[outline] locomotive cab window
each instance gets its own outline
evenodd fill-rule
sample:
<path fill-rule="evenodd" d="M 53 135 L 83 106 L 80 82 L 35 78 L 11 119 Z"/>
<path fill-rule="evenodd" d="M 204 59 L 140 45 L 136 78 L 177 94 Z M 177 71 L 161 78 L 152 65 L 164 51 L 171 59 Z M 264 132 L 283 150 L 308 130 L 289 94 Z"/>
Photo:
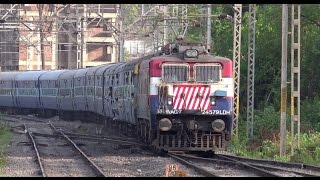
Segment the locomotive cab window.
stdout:
<path fill-rule="evenodd" d="M 196 82 L 201 82 L 208 83 L 219 82 L 221 79 L 221 72 L 222 66 L 219 64 L 215 63 L 203 64 L 198 64 L 198 63 L 194 65 L 194 77 Z"/>
<path fill-rule="evenodd" d="M 165 82 L 187 82 L 189 79 L 189 70 L 190 68 L 188 64 L 180 64 L 168 63 L 164 63 L 162 66 L 162 80 Z"/>

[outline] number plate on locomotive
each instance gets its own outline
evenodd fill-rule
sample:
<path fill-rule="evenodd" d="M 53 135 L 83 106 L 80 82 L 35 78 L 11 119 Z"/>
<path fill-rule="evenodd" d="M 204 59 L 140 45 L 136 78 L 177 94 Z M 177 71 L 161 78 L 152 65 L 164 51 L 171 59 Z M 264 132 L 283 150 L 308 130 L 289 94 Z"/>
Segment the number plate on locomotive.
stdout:
<path fill-rule="evenodd" d="M 172 110 L 167 110 L 159 109 L 158 108 L 157 113 L 164 114 L 181 114 L 182 110 L 174 110 L 176 109 Z"/>
<path fill-rule="evenodd" d="M 231 113 L 231 111 L 223 110 L 201 110 L 201 114 L 216 115 L 230 115 Z"/>

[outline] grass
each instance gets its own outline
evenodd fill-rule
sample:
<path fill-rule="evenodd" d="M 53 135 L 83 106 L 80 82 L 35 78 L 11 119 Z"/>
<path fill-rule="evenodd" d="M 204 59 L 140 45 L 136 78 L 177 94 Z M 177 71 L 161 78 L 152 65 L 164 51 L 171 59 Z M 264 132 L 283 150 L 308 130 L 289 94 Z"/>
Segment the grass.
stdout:
<path fill-rule="evenodd" d="M 260 159 L 264 159 L 280 161 L 289 162 L 301 163 L 311 165 L 320 166 L 320 146 L 319 148 L 320 140 L 320 133 L 316 132 L 302 133 L 301 138 L 300 148 L 296 149 L 292 157 L 290 153 L 291 149 L 290 143 L 291 141 L 289 132 L 287 132 L 286 145 L 286 156 L 282 157 L 279 156 L 280 148 L 279 144 L 280 144 L 279 140 L 263 140 L 261 145 L 257 146 L 254 148 L 248 148 L 251 144 L 245 141 L 241 141 L 237 138 L 232 139 L 232 145 L 229 150 L 239 156 L 241 156 Z"/>
<path fill-rule="evenodd" d="M 5 158 L 4 152 L 8 146 L 13 137 L 13 135 L 11 131 L 10 130 L 8 125 L 4 123 L 0 123 L 0 171 L 1 169 L 0 173 L 3 174 L 3 169 L 5 166 L 6 160 L 6 156 Z"/>

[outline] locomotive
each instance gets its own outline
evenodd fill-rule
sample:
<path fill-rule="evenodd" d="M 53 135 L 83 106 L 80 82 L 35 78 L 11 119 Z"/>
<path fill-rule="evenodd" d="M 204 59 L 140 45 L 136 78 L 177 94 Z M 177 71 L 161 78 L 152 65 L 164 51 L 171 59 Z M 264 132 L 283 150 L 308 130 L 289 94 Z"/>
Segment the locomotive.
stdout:
<path fill-rule="evenodd" d="M 132 134 L 157 149 L 168 151 L 212 151 L 225 150 L 231 137 L 233 106 L 233 78 L 232 61 L 227 58 L 210 55 L 201 44 L 189 43 L 182 40 L 170 46 L 163 48 L 160 54 L 155 54 L 122 63 L 114 63 L 88 68 L 73 70 L 31 71 L 13 72 L 0 72 L 0 103 L 1 109 L 16 113 L 20 112 L 25 113 L 36 113 L 42 116 L 53 116 L 57 115 L 69 119 L 76 117 L 83 117 L 87 120 L 95 119 L 100 122 L 104 122 L 106 126 L 116 126 L 127 134 Z"/>

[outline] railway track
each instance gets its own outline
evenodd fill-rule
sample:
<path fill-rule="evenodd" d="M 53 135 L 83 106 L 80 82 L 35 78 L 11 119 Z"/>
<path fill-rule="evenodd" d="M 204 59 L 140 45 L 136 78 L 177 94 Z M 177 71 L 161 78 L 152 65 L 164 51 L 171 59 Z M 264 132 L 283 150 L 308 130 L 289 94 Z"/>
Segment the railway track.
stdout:
<path fill-rule="evenodd" d="M 205 176 L 213 177 L 228 176 L 254 176 L 261 177 L 259 176 L 266 177 L 277 177 L 279 176 L 275 174 L 259 168 L 251 165 L 239 162 L 230 161 L 222 160 L 216 160 L 208 158 L 204 158 L 190 155 L 186 154 L 170 153 L 168 155 L 181 163 L 186 164 L 184 165 L 189 166 Z"/>
<path fill-rule="evenodd" d="M 101 169 L 80 149 L 71 139 L 62 132 L 57 129 L 56 128 L 53 124 L 49 123 L 50 127 L 63 136 L 65 141 L 67 141 L 67 143 L 73 147 L 73 151 L 78 152 L 72 154 L 78 154 L 73 157 L 74 162 L 78 162 L 78 163 L 82 162 L 81 164 L 82 166 L 76 163 L 73 165 L 76 165 L 78 169 L 80 167 L 86 167 L 81 169 L 82 172 L 86 172 L 92 176 L 105 177 L 105 175 Z M 38 142 L 32 132 L 29 131 L 29 126 L 28 128 L 25 124 L 26 131 L 31 140 L 36 153 L 38 163 L 41 171 L 41 175 L 45 177 L 45 176 L 49 176 L 48 169 L 53 169 L 54 165 L 49 165 L 44 159 L 46 158 L 41 156 L 41 153 L 39 147 L 42 144 Z M 61 153 L 57 155 L 61 159 L 63 159 L 66 158 L 61 155 L 63 153 Z M 61 140 L 61 136 L 55 136 L 57 137 L 54 139 L 55 143 L 59 137 Z M 88 169 L 90 169 L 93 171 L 88 172 Z M 65 144 L 61 145 L 65 148 Z M 57 147 L 52 147 L 53 150 Z M 48 143 L 49 142 L 51 141 L 47 139 Z M 47 167 L 46 169 L 44 165 L 48 166 Z M 80 162 L 79 159 L 83 159 Z M 46 137 L 49 138 L 53 138 L 51 137 Z M 42 139 L 42 141 L 46 141 L 44 140 Z M 71 167 L 71 169 L 73 168 L 75 167 Z M 62 151 L 61 149 L 60 152 Z M 90 168 L 87 167 L 89 166 Z"/>
<path fill-rule="evenodd" d="M 87 134 L 71 133 L 65 132 L 64 134 L 71 138 L 84 139 L 88 140 L 107 141 L 123 144 L 128 145 L 134 145 L 146 148 L 148 148 L 146 145 L 140 142 L 138 142 L 135 138 L 125 137 L 113 136 L 107 135 L 109 136 L 93 135 Z M 44 120 L 40 119 L 36 117 L 32 117 L 16 115 L 4 115 L 2 118 L 2 120 L 9 122 L 25 124 L 25 121 L 39 122 L 42 123 L 49 123 Z M 39 136 L 51 136 L 53 135 L 34 132 L 33 134 Z M 15 126 L 20 128 L 20 127 L 19 125 Z M 57 127 L 57 129 L 62 129 L 59 127 Z"/>
<path fill-rule="evenodd" d="M 150 148 L 144 144 L 141 143 L 136 141 L 131 138 L 127 138 L 112 136 L 98 136 L 86 134 L 81 134 L 65 133 L 65 132 L 63 133 L 71 139 L 78 139 L 94 141 L 102 142 L 104 141 L 108 142 L 112 142 L 120 144 L 124 146 L 128 145 L 133 146 L 137 146 L 146 148 Z M 41 133 L 33 132 L 32 134 L 36 136 L 49 137 L 58 137 L 56 136 L 65 137 L 59 132 L 58 132 L 54 134 Z"/>
<path fill-rule="evenodd" d="M 210 170 L 210 166 L 216 168 L 211 170 L 214 174 L 214 175 L 218 176 L 222 174 L 222 176 L 242 176 L 246 174 L 240 171 L 251 172 L 247 176 L 277 177 L 316 177 L 320 175 L 319 167 L 304 165 L 296 163 L 287 163 L 275 161 L 261 160 L 249 159 L 235 156 L 221 155 L 217 154 L 212 158 L 207 158 L 195 155 L 185 154 L 174 154 L 174 155 L 187 161 L 186 163 L 193 164 L 193 166 L 196 164 Z M 228 172 L 228 168 L 240 170 L 239 172 L 234 171 L 233 175 L 226 172 L 220 172 L 216 169 L 222 169 Z M 304 169 L 300 169 L 299 167 L 305 167 Z M 223 168 L 220 167 L 223 166 Z"/>
<path fill-rule="evenodd" d="M 46 177 L 46 176 L 42 163 L 39 151 L 38 150 L 37 144 L 36 143 L 33 137 L 32 132 L 28 131 L 26 124 L 24 124 L 24 126 L 25 130 L 29 137 L 32 143 L 34 149 L 36 153 L 36 156 L 38 164 L 40 168 L 40 174 L 42 177 Z"/>
<path fill-rule="evenodd" d="M 201 167 L 200 167 L 193 163 L 186 160 L 184 159 L 186 158 L 181 157 L 181 155 L 173 153 L 168 153 L 168 156 L 172 158 L 182 164 L 184 164 L 184 165 L 193 169 L 199 173 L 205 176 L 210 177 L 219 177 L 218 175 L 207 170 Z"/>
<path fill-rule="evenodd" d="M 271 177 L 294 176 L 311 177 L 320 176 L 320 167 L 319 167 L 296 163 L 290 163 L 268 160 L 260 160 L 228 155 L 215 154 L 214 158 L 207 158 L 186 154 L 168 153 L 168 155 L 173 159 L 196 171 L 201 175 L 210 177 L 229 176 L 266 176 Z M 45 120 L 34 117 L 29 117 L 13 115 L 8 115 L 1 118 L 6 121 L 24 124 L 26 132 L 30 138 L 37 155 L 39 167 L 42 176 L 48 176 L 45 172 L 44 164 L 40 157 L 39 142 L 37 146 L 37 137 L 58 138 L 63 138 L 68 141 L 68 144 L 71 144 L 76 151 L 78 151 L 92 168 L 100 168 L 96 165 L 92 165 L 91 163 L 95 163 L 77 146 L 81 146 L 81 143 L 77 145 L 73 140 L 83 140 L 99 142 L 107 141 L 107 143 L 112 142 L 121 146 L 127 146 L 129 149 L 135 146 L 143 147 L 145 149 L 149 148 L 147 146 L 133 138 L 127 137 L 121 137 L 112 135 L 107 136 L 73 133 L 63 132 L 64 126 L 54 126 L 50 121 L 49 123 Z M 36 131 L 33 132 L 29 131 L 26 125 L 26 120 L 31 122 L 30 124 L 40 124 L 44 125 L 49 124 L 54 131 L 53 133 L 43 133 Z M 104 176 L 102 170 L 95 169 L 95 176 Z"/>
<path fill-rule="evenodd" d="M 253 166 L 268 170 L 273 172 L 277 174 L 281 174 L 285 173 L 285 174 L 309 177 L 315 177 L 320 176 L 320 167 L 313 166 L 304 164 L 296 163 L 285 162 L 269 160 L 257 159 L 247 158 L 229 155 L 226 155 L 216 154 L 214 159 L 221 160 L 225 160 L 237 162 L 241 162 L 249 164 Z"/>
<path fill-rule="evenodd" d="M 40 122 L 44 122 L 46 121 L 35 116 L 18 115 L 5 114 L 1 114 L 1 120 L 12 122 L 21 122 L 21 120 L 27 121 Z"/>

